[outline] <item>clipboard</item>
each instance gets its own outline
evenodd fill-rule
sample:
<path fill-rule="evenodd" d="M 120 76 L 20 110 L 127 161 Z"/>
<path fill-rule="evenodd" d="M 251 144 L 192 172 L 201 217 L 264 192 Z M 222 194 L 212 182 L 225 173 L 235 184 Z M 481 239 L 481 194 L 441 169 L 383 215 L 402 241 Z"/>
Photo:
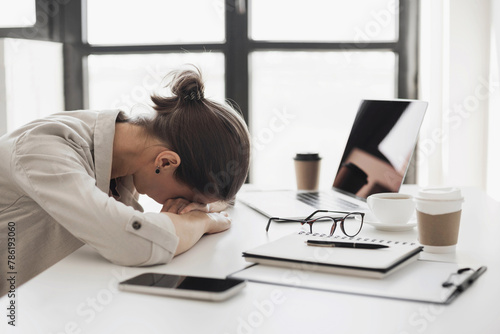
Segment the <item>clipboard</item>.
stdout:
<path fill-rule="evenodd" d="M 437 262 L 418 260 L 387 277 L 383 279 L 378 279 L 331 274 L 320 272 L 303 271 L 299 269 L 275 267 L 259 264 L 254 265 L 230 275 L 231 278 L 245 279 L 252 282 L 263 283 L 333 292 L 346 293 L 394 299 L 441 304 L 449 304 L 472 285 L 486 270 L 486 266 L 463 266 L 455 263 Z"/>

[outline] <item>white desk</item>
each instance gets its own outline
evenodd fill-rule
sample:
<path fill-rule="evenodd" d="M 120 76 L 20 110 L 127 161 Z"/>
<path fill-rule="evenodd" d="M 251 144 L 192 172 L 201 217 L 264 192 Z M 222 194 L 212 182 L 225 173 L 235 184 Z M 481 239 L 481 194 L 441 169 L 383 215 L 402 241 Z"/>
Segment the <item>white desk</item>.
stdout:
<path fill-rule="evenodd" d="M 464 188 L 465 200 L 459 241 L 455 257 L 460 261 L 472 261 L 489 266 L 487 272 L 468 290 L 450 305 L 446 306 L 395 300 L 264 284 L 249 283 L 242 293 L 229 300 L 219 303 L 188 300 L 123 292 L 117 290 L 117 282 L 144 272 L 158 272 L 223 277 L 244 267 L 246 263 L 241 257 L 242 251 L 297 230 L 297 226 L 290 224 L 274 224 L 268 236 L 265 232 L 266 219 L 238 202 L 232 210 L 233 224 L 231 229 L 221 234 L 206 236 L 191 250 L 175 258 L 170 264 L 148 268 L 130 268 L 113 265 L 85 246 L 51 268 L 17 289 L 17 324 L 15 328 L 7 325 L 6 308 L 8 301 L 6 296 L 0 299 L 0 333 L 58 334 L 63 333 L 256 333 L 437 333 L 500 333 L 500 320 L 498 308 L 500 296 L 500 204 L 487 197 L 483 192 L 476 189 Z M 361 233 L 400 240 L 416 240 L 416 230 L 405 232 L 380 232 L 367 225 Z M 405 187 L 402 192 L 414 192 L 416 187 Z M 296 277 L 298 282 L 306 278 Z"/>

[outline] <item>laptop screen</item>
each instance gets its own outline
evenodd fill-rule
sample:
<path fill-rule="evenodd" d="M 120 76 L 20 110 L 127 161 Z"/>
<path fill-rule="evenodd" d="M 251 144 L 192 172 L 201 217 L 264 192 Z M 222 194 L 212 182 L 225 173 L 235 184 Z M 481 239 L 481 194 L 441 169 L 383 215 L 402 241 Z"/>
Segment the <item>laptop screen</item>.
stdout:
<path fill-rule="evenodd" d="M 362 198 L 367 198 L 370 194 L 385 192 L 398 192 L 406 173 L 415 148 L 420 127 L 424 117 L 428 102 L 408 100 L 377 101 L 373 100 L 363 100 L 360 106 L 347 142 L 333 186 L 336 190 Z"/>

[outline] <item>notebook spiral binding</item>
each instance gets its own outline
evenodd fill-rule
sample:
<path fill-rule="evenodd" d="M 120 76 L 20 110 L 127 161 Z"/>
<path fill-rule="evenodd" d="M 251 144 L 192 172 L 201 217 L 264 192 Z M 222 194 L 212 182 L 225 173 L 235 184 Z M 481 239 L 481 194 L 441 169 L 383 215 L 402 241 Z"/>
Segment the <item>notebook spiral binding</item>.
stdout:
<path fill-rule="evenodd" d="M 354 237 L 342 236 L 338 235 L 330 236 L 328 234 L 320 233 L 312 233 L 304 231 L 301 231 L 297 234 L 301 235 L 321 237 L 340 240 L 360 242 L 369 242 L 371 243 L 400 245 L 405 245 L 412 246 L 417 245 L 415 242 L 397 241 L 381 239 L 373 238 Z"/>

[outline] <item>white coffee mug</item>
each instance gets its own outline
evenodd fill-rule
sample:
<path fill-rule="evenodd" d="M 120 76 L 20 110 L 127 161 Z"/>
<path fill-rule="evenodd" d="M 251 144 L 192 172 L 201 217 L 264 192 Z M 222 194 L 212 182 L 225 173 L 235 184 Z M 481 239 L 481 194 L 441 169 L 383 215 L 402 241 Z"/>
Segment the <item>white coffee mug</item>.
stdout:
<path fill-rule="evenodd" d="M 368 205 L 372 212 L 379 222 L 386 224 L 406 224 L 415 212 L 415 204 L 411 195 L 396 193 L 380 193 L 369 196 L 367 200 Z"/>

